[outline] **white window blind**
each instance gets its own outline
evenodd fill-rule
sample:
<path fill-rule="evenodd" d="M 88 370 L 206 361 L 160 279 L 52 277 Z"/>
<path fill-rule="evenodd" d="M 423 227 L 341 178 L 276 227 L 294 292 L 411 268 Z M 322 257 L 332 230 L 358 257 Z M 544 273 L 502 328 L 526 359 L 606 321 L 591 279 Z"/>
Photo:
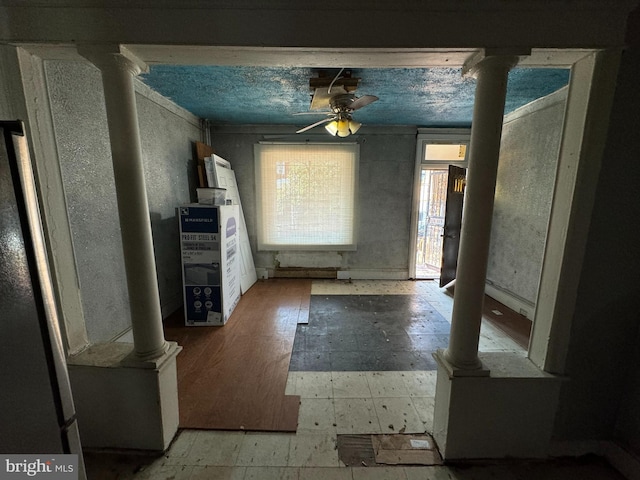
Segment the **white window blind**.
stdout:
<path fill-rule="evenodd" d="M 349 250 L 355 249 L 355 197 L 358 157 L 358 144 L 258 144 L 255 149 L 258 208 L 258 246 L 260 250 L 301 249 L 334 250 L 338 249 Z"/>

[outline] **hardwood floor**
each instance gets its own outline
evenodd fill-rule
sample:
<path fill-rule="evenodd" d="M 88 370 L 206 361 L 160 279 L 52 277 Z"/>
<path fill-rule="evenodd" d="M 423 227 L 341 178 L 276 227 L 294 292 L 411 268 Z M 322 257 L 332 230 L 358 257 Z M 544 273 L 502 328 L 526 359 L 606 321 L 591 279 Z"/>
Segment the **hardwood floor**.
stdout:
<path fill-rule="evenodd" d="M 524 316 L 505 306 L 487 295 L 485 295 L 483 310 L 483 319 L 490 322 L 506 334 L 524 349 L 528 349 L 532 326 L 532 322 Z"/>
<path fill-rule="evenodd" d="M 183 346 L 183 351 L 178 357 L 178 376 L 180 428 L 268 431 L 296 431 L 299 407 L 299 396 L 284 396 L 291 353 L 298 322 L 308 321 L 311 280 L 272 279 L 267 282 L 257 282 L 242 298 L 226 325 L 222 327 L 185 327 L 183 311 L 178 311 L 165 321 L 165 337 Z"/>
<path fill-rule="evenodd" d="M 180 420 L 180 428 L 296 432 L 300 397 L 284 395 L 289 368 L 305 371 L 362 370 L 412 370 L 399 365 L 400 359 L 416 365 L 413 349 L 427 354 L 436 347 L 440 348 L 445 345 L 430 345 L 431 341 L 446 340 L 450 324 L 443 319 L 427 319 L 421 314 L 420 332 L 415 325 L 408 332 L 396 330 L 404 325 L 400 320 L 413 318 L 411 310 L 432 311 L 417 298 L 408 302 L 414 307 L 406 311 L 394 302 L 412 297 L 405 295 L 368 296 L 365 301 L 357 295 L 351 301 L 365 303 L 369 311 L 375 311 L 374 331 L 367 333 L 362 324 L 357 322 L 358 309 L 351 305 L 339 305 L 339 312 L 329 309 L 325 303 L 336 302 L 336 296 L 316 296 L 312 323 L 297 327 L 310 333 L 322 326 L 318 323 L 323 315 L 342 319 L 351 318 L 350 322 L 338 322 L 355 331 L 340 331 L 325 325 L 330 345 L 323 348 L 316 343 L 318 335 L 304 339 L 299 335 L 297 357 L 291 359 L 297 325 L 309 322 L 312 280 L 308 279 L 272 279 L 256 283 L 242 298 L 227 324 L 222 327 L 185 327 L 182 309 L 165 320 L 165 337 L 184 347 L 177 360 Z M 531 326 L 531 321 L 486 296 L 483 317 L 526 348 Z M 395 346 L 394 352 L 383 353 L 375 344 L 378 326 L 383 330 L 382 346 Z M 349 355 L 370 363 L 360 368 L 343 365 Z M 387 325 L 384 313 L 402 317 Z M 319 364 L 325 354 L 334 356 L 333 363 Z M 308 350 L 310 358 L 301 365 L 299 357 Z M 395 362 L 391 368 L 381 365 L 382 360 Z M 397 342 L 403 339 L 410 341 L 404 347 Z M 419 369 L 430 370 L 434 367 L 422 365 Z M 348 343 L 355 338 L 356 349 Z"/>
<path fill-rule="evenodd" d="M 524 349 L 528 349 L 532 326 L 532 321 L 489 296 L 485 294 L 484 298 L 482 315 L 483 319 L 500 330 L 520 346 Z M 446 288 L 446 294 L 453 298 L 455 285 Z"/>

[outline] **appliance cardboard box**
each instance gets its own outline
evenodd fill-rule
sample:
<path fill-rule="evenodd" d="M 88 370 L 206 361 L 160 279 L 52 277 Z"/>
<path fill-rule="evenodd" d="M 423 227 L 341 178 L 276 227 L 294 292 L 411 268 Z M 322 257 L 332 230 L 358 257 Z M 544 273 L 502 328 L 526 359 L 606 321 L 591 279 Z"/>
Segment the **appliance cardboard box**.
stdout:
<path fill-rule="evenodd" d="M 189 326 L 220 326 L 227 322 L 240 298 L 240 272 L 238 228 L 239 209 L 237 205 L 222 206 L 190 204 L 179 207 L 181 252 L 182 264 L 185 324 Z"/>

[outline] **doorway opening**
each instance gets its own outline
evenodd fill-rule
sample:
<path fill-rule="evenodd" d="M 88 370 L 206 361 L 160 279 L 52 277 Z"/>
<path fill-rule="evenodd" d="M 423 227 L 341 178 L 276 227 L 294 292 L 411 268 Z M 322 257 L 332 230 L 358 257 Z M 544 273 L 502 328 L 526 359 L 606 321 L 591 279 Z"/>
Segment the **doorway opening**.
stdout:
<path fill-rule="evenodd" d="M 414 203 L 412 215 L 412 233 L 410 260 L 410 278 L 421 280 L 441 279 L 443 275 L 448 278 L 447 284 L 455 277 L 455 269 L 457 262 L 457 242 L 459 238 L 453 224 L 461 223 L 462 205 L 462 197 L 452 204 L 452 193 L 463 193 L 464 181 L 464 169 L 467 164 L 467 154 L 470 137 L 470 129 L 420 129 L 418 135 L 414 184 Z M 453 167 L 458 167 L 452 176 L 451 172 Z"/>
<path fill-rule="evenodd" d="M 439 278 L 442 258 L 443 234 L 447 193 L 447 185 L 448 171 L 442 168 L 422 166 L 420 177 L 420 194 L 418 212 L 418 223 L 415 255 L 416 271 L 415 278 L 421 280 Z"/>

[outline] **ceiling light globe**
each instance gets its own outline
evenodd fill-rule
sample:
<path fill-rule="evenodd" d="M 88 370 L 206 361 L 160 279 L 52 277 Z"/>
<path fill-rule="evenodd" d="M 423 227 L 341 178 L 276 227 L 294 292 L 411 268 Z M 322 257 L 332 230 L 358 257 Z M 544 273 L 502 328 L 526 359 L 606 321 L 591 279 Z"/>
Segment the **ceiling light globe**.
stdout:
<path fill-rule="evenodd" d="M 337 122 L 337 135 L 340 137 L 346 137 L 350 134 L 349 125 L 349 120 L 345 119 L 339 119 Z"/>
<path fill-rule="evenodd" d="M 338 132 L 338 122 L 334 120 L 326 125 L 325 124 L 325 128 L 331 135 L 335 136 Z"/>

